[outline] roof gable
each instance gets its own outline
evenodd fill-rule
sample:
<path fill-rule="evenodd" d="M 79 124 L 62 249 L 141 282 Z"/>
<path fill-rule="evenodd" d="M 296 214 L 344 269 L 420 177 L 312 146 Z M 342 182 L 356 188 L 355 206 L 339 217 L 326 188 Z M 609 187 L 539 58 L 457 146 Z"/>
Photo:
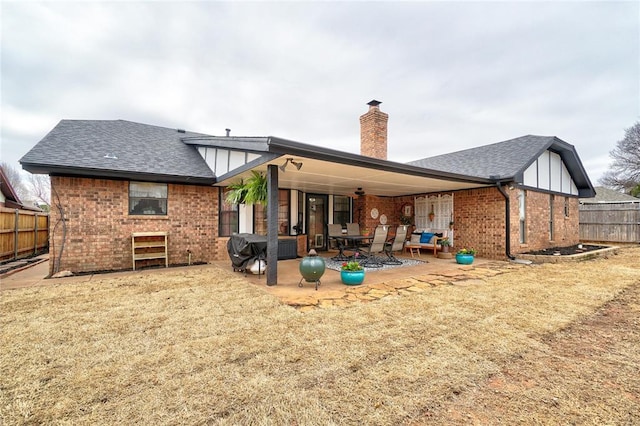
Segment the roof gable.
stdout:
<path fill-rule="evenodd" d="M 9 181 L 2 167 L 0 167 L 0 191 L 4 197 L 4 201 L 12 202 L 16 205 L 22 205 L 21 201 L 15 190 Z"/>
<path fill-rule="evenodd" d="M 511 178 L 522 172 L 546 149 L 553 143 L 553 137 L 527 135 L 522 137 L 469 149 L 413 161 L 408 164 L 439 170 L 466 174 L 479 177 L 489 178 L 493 176 L 499 176 L 503 178 Z"/>
<path fill-rule="evenodd" d="M 574 147 L 554 136 L 545 136 L 527 135 L 518 138 L 483 146 L 413 161 L 407 164 L 438 170 L 451 172 L 486 178 L 498 178 L 502 180 L 510 179 L 516 182 L 522 183 L 524 171 L 532 164 L 547 150 L 558 153 L 575 183 L 581 196 L 590 196 L 595 192 Z"/>

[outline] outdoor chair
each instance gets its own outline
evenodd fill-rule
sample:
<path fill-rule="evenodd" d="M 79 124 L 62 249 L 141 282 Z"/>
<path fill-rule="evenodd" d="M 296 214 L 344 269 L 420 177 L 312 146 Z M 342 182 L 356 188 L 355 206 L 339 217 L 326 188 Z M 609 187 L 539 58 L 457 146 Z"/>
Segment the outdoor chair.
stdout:
<path fill-rule="evenodd" d="M 346 224 L 347 234 L 349 236 L 359 236 L 361 235 L 359 223 L 348 223 Z M 355 247 L 353 248 L 359 248 L 357 247 L 363 244 L 359 242 L 360 243 L 355 243 Z"/>
<path fill-rule="evenodd" d="M 360 228 L 358 223 L 348 223 L 346 224 L 347 230 L 347 235 L 352 236 L 356 236 L 360 235 Z"/>
<path fill-rule="evenodd" d="M 388 227 L 384 225 L 380 225 L 375 228 L 373 239 L 370 245 L 361 249 L 366 258 L 361 262 L 361 266 L 370 267 L 382 267 L 384 264 L 384 259 L 377 256 L 384 252 L 385 245 L 388 233 Z"/>
<path fill-rule="evenodd" d="M 340 261 L 348 260 L 348 256 L 344 254 L 345 245 L 345 241 L 341 238 L 343 235 L 342 230 L 342 226 L 339 224 L 327 224 L 328 232 L 328 236 L 330 247 L 338 250 L 339 252 L 336 256 L 332 257 L 333 260 Z"/>
<path fill-rule="evenodd" d="M 387 242 L 385 245 L 385 252 L 388 258 L 385 263 L 397 265 L 401 265 L 403 263 L 394 256 L 393 252 L 398 251 L 402 252 L 404 248 L 405 243 L 407 235 L 408 229 L 407 225 L 401 225 L 396 228 L 395 236 L 392 242 Z"/>

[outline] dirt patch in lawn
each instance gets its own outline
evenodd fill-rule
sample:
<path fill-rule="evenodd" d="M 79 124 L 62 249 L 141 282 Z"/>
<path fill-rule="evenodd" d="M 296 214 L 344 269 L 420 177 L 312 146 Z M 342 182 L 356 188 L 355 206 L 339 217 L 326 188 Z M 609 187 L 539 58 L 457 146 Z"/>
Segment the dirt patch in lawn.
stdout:
<path fill-rule="evenodd" d="M 445 424 L 547 424 L 550 419 L 558 419 L 558 423 L 589 425 L 616 424 L 640 424 L 640 375 L 638 371 L 640 358 L 640 283 L 626 290 L 593 314 L 557 333 L 545 336 L 539 349 L 521 354 L 503 367 L 499 373 L 491 376 L 485 382 L 457 396 L 437 413 Z"/>
<path fill-rule="evenodd" d="M 0 424 L 269 424 L 340 425 L 463 424 L 637 424 L 640 410 L 638 376 L 638 290 L 640 275 L 637 265 L 640 248 L 624 248 L 617 255 L 573 264 L 511 265 L 501 275 L 481 275 L 464 285 L 443 283 L 347 306 L 300 312 L 232 272 L 215 267 L 111 276 L 97 276 L 89 282 L 55 281 L 50 285 L 3 291 L 0 306 Z"/>

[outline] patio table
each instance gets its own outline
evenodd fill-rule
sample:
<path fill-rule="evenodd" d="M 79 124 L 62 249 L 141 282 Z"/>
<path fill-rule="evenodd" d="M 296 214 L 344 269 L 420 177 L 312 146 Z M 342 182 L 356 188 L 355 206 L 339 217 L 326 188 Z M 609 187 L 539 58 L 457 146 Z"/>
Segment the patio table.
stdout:
<path fill-rule="evenodd" d="M 341 235 L 343 236 L 329 237 L 336 239 L 338 247 L 339 252 L 336 256 L 331 259 L 336 260 L 350 260 L 353 256 L 348 256 L 343 252 L 346 250 L 358 252 L 361 257 L 367 257 L 359 248 L 359 243 L 371 240 L 374 237 L 365 235 Z"/>
<path fill-rule="evenodd" d="M 330 259 L 337 261 L 344 261 L 349 259 L 349 255 L 348 257 L 344 252 L 345 248 L 346 249 L 344 237 L 340 236 L 331 236 L 331 234 L 328 238 L 335 241 L 339 252 L 336 256 L 335 256 Z"/>

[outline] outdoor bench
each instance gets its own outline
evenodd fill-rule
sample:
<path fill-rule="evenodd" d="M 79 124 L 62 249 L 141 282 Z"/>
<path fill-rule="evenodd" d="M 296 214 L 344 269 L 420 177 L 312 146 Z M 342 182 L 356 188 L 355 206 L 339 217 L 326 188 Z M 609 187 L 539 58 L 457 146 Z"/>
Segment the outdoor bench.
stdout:
<path fill-rule="evenodd" d="M 410 252 L 410 253 L 413 258 L 415 253 L 420 257 L 420 249 L 427 250 L 432 250 L 435 257 L 438 250 L 442 250 L 442 246 L 439 241 L 448 237 L 451 242 L 453 231 L 445 228 L 445 230 L 428 230 L 428 232 L 413 232 L 411 235 L 411 239 L 405 243 L 405 250 Z"/>

